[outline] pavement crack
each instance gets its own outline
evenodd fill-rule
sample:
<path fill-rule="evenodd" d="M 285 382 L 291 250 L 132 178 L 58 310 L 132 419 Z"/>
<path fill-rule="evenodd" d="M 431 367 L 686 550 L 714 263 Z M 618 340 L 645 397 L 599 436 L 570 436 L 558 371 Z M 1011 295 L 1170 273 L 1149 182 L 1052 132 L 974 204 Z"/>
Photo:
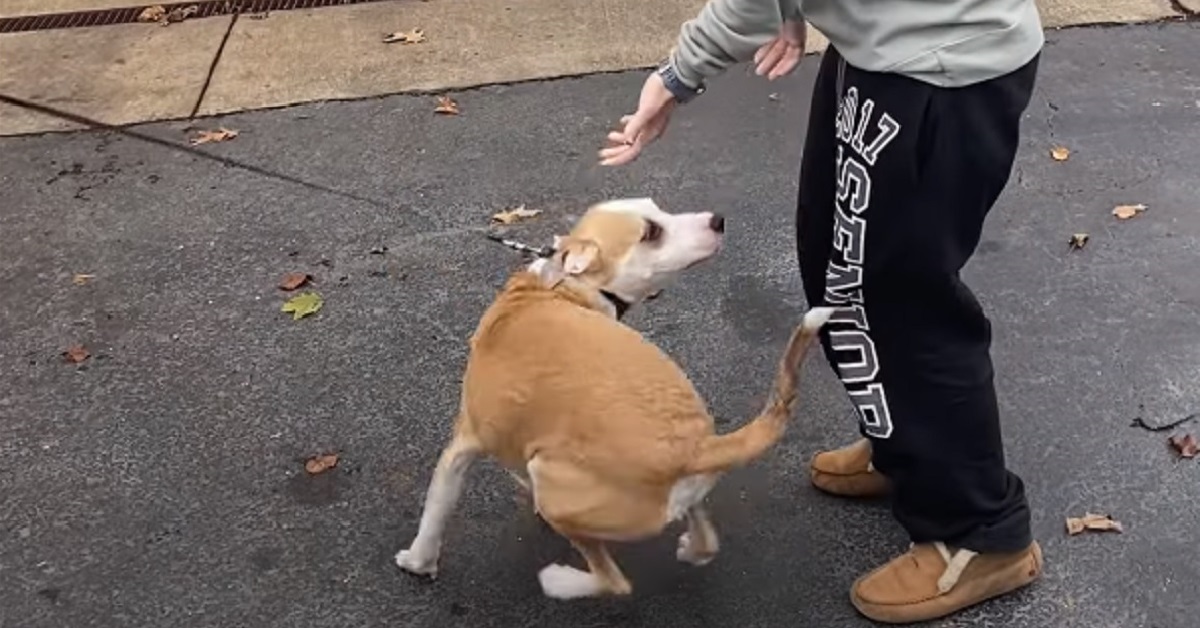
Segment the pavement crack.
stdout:
<path fill-rule="evenodd" d="M 234 12 L 208 70 L 203 84 L 188 119 L 194 119 L 199 111 L 206 96 L 216 69 L 223 55 L 223 51 L 240 16 L 240 12 Z"/>
<path fill-rule="evenodd" d="M 1048 113 L 1046 117 L 1047 128 L 1048 134 L 1051 139 L 1054 139 L 1055 133 L 1054 120 L 1060 108 L 1043 92 L 1041 92 L 1041 96 L 1045 103 Z"/>

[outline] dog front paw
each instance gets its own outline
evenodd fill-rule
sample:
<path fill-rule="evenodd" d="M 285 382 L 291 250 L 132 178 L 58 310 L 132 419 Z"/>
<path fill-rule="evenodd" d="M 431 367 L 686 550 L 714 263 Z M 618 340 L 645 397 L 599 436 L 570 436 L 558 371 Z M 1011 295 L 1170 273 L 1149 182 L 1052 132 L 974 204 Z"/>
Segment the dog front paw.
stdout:
<path fill-rule="evenodd" d="M 694 541 L 689 533 L 685 532 L 679 537 L 676 555 L 678 560 L 696 566 L 704 566 L 711 562 L 715 557 L 717 553 L 717 548 L 702 547 L 700 543 Z"/>
<path fill-rule="evenodd" d="M 395 556 L 395 563 L 402 569 L 416 575 L 426 576 L 432 579 L 436 579 L 438 568 L 438 560 L 437 556 L 432 556 L 422 555 L 411 548 L 399 551 Z"/>

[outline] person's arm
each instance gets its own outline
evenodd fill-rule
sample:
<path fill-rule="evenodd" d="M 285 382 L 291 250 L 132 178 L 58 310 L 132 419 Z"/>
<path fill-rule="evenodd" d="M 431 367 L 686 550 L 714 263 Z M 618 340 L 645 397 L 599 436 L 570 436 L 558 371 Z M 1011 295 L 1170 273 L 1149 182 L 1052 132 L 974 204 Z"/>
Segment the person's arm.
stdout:
<path fill-rule="evenodd" d="M 669 57 L 670 67 L 687 87 L 695 89 L 735 64 L 751 60 L 758 49 L 778 36 L 784 19 L 799 19 L 798 0 L 710 0 L 696 17 L 682 25 L 677 42 Z"/>
<path fill-rule="evenodd" d="M 799 0 L 710 0 L 698 16 L 683 25 L 676 45 L 665 64 L 648 76 L 639 95 L 637 111 L 620 119 L 621 128 L 607 133 L 609 145 L 599 151 L 602 165 L 613 166 L 626 164 L 636 159 L 644 147 L 658 139 L 666 129 L 672 111 L 677 104 L 689 101 L 703 90 L 705 79 L 714 77 L 736 63 L 753 60 L 757 74 L 773 81 L 790 73 L 803 56 L 806 30 L 799 9 Z"/>

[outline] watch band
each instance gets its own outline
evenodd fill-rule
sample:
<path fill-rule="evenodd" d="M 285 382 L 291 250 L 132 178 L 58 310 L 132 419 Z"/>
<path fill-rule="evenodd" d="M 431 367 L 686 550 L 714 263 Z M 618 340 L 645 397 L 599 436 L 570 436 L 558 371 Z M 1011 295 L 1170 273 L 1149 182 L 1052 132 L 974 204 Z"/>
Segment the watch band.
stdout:
<path fill-rule="evenodd" d="M 694 89 L 686 85 L 679 77 L 671 63 L 667 62 L 660 66 L 657 72 L 663 80 L 665 86 L 668 90 L 680 104 L 686 103 L 704 92 L 706 88 L 703 84 Z"/>

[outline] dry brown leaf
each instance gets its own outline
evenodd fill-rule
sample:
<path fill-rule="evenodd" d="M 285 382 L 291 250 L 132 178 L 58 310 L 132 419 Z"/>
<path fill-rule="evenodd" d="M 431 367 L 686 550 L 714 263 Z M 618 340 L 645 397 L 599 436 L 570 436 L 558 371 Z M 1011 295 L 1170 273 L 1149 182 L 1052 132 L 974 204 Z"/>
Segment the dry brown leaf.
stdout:
<path fill-rule="evenodd" d="M 137 20 L 140 22 L 159 22 L 164 20 L 167 15 L 167 10 L 161 5 L 154 5 L 144 8 L 139 14 Z"/>
<path fill-rule="evenodd" d="M 311 475 L 317 475 L 335 467 L 338 462 L 338 454 L 321 454 L 313 457 L 305 462 L 305 471 Z"/>
<path fill-rule="evenodd" d="M 1123 526 L 1117 521 L 1113 519 L 1108 515 L 1088 513 L 1081 517 L 1066 518 L 1066 524 L 1068 535 L 1076 535 L 1086 531 L 1106 531 L 1123 532 Z"/>
<path fill-rule="evenodd" d="M 92 274 L 74 274 L 72 281 L 74 285 L 81 286 L 86 284 L 96 276 Z"/>
<path fill-rule="evenodd" d="M 292 291 L 306 284 L 312 279 L 311 275 L 304 273 L 298 273 L 295 272 L 284 275 L 279 284 L 279 288 L 286 291 Z"/>
<path fill-rule="evenodd" d="M 1173 436 L 1168 440 L 1170 444 L 1181 458 L 1188 459 L 1194 458 L 1200 454 L 1200 444 L 1191 433 L 1188 434 Z"/>
<path fill-rule="evenodd" d="M 508 225 L 519 221 L 526 218 L 531 218 L 540 214 L 542 210 L 529 209 L 523 204 L 518 207 L 498 212 L 492 216 L 493 221 Z"/>
<path fill-rule="evenodd" d="M 180 22 L 194 15 L 199 12 L 199 5 L 190 5 L 185 7 L 178 7 L 167 13 L 164 19 L 165 23 Z"/>
<path fill-rule="evenodd" d="M 1050 149 L 1050 156 L 1056 161 L 1066 161 L 1070 156 L 1071 152 L 1068 148 L 1061 146 L 1056 146 Z"/>
<path fill-rule="evenodd" d="M 1083 233 L 1077 233 L 1072 235 L 1069 241 L 1069 244 L 1072 250 L 1082 249 L 1087 243 L 1090 238 L 1089 234 Z"/>
<path fill-rule="evenodd" d="M 89 358 L 91 354 L 83 345 L 73 345 L 61 354 L 68 363 L 78 364 L 83 362 Z"/>
<path fill-rule="evenodd" d="M 191 145 L 197 145 L 209 143 L 220 142 L 234 139 L 240 135 L 238 131 L 222 127 L 216 130 L 203 130 L 190 140 Z"/>
<path fill-rule="evenodd" d="M 1135 204 L 1131 205 L 1119 205 L 1112 210 L 1112 214 L 1117 218 L 1121 220 L 1127 220 L 1146 210 L 1147 206 L 1143 204 Z"/>
<path fill-rule="evenodd" d="M 422 29 L 417 28 L 409 31 L 402 31 L 396 32 L 386 35 L 382 41 L 386 43 L 416 44 L 425 42 L 426 40 Z"/>
<path fill-rule="evenodd" d="M 457 115 L 460 113 L 458 103 L 448 96 L 438 96 L 437 101 L 437 105 L 434 112 L 438 114 L 449 115 Z"/>

